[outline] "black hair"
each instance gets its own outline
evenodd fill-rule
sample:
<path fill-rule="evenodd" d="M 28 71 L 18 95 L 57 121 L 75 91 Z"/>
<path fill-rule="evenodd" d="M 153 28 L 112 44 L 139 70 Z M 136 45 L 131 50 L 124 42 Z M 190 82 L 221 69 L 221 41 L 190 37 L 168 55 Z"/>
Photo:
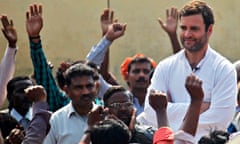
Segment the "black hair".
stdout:
<path fill-rule="evenodd" d="M 71 66 L 69 66 L 71 67 L 67 69 L 66 74 L 66 85 L 69 86 L 71 85 L 71 79 L 78 76 L 90 76 L 94 79 L 93 80 L 97 81 L 99 78 L 98 72 L 91 67 L 86 64 L 80 63 L 76 64 L 75 64 Z"/>
<path fill-rule="evenodd" d="M 32 80 L 27 76 L 17 76 L 15 77 L 8 82 L 7 87 L 7 99 L 9 103 L 9 107 L 8 105 L 9 110 L 11 110 L 13 106 L 12 99 L 15 93 L 18 89 L 20 86 L 21 88 L 22 89 L 26 88 L 28 87 L 26 84 L 26 87 L 24 85 L 16 84 L 20 81 L 28 80 L 32 82 L 32 84 L 33 84 Z"/>
<path fill-rule="evenodd" d="M 13 129 L 17 127 L 18 127 L 22 130 L 23 130 L 23 126 L 22 128 L 15 118 L 13 118 L 10 114 L 6 113 L 0 113 L 0 127 L 2 134 L 2 135 L 4 139 L 9 135 L 12 130 Z"/>
<path fill-rule="evenodd" d="M 114 94 L 118 92 L 123 92 L 129 97 L 132 102 L 133 100 L 133 94 L 129 91 L 124 88 L 124 87 L 117 85 L 119 86 L 113 86 L 108 89 L 105 93 L 103 97 L 104 105 L 104 106 L 108 106 L 108 102 L 107 102 L 110 97 Z"/>
<path fill-rule="evenodd" d="M 152 65 L 150 60 L 146 57 L 137 57 L 131 61 L 128 65 L 128 69 L 127 69 L 129 73 L 131 69 L 131 67 L 132 65 L 136 63 L 149 63 L 151 66 L 151 70 L 153 67 L 153 65 Z"/>
<path fill-rule="evenodd" d="M 86 131 L 86 132 L 90 134 L 90 137 L 92 144 L 128 144 L 131 137 L 131 134 L 127 126 L 120 120 L 111 119 L 107 119 L 107 120 L 100 121 L 99 123 L 93 126 L 90 130 Z"/>
<path fill-rule="evenodd" d="M 225 144 L 229 139 L 230 134 L 228 132 L 220 130 L 215 130 L 211 132 L 210 133 L 208 136 L 205 136 L 201 137 L 201 138 L 198 142 L 198 144 Z"/>

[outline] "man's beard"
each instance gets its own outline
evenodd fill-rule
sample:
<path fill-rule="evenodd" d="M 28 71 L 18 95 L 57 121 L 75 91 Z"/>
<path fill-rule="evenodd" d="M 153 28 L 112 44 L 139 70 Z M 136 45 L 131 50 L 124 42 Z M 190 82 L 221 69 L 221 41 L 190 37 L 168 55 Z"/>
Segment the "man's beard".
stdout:
<path fill-rule="evenodd" d="M 207 33 L 205 33 L 201 38 L 201 39 L 196 41 L 194 45 L 189 48 L 186 48 L 184 42 L 186 41 L 182 38 L 181 37 L 181 42 L 184 47 L 185 48 L 190 52 L 197 52 L 201 50 L 201 48 L 202 50 L 204 46 L 207 42 Z"/>

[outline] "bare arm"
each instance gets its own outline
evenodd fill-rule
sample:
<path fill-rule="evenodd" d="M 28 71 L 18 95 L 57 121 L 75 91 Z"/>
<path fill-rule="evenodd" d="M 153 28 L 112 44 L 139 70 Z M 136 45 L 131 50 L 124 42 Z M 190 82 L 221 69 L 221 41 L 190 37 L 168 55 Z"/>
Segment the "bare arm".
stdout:
<path fill-rule="evenodd" d="M 161 26 L 166 33 L 167 33 L 170 39 L 172 45 L 173 51 L 174 54 L 181 50 L 181 46 L 178 40 L 177 32 L 178 18 L 178 14 L 177 9 L 173 7 L 174 8 L 168 9 L 166 11 L 166 22 L 164 23 L 161 18 L 158 18 L 158 21 Z"/>
<path fill-rule="evenodd" d="M 203 99 L 204 95 L 202 87 L 202 81 L 195 76 L 196 75 L 191 74 L 191 75 L 187 77 L 186 81 L 185 86 L 191 97 L 191 102 L 184 119 L 180 129 L 181 129 L 186 132 L 194 136 L 195 136 L 196 131 L 197 129 L 200 112 L 201 106 Z"/>

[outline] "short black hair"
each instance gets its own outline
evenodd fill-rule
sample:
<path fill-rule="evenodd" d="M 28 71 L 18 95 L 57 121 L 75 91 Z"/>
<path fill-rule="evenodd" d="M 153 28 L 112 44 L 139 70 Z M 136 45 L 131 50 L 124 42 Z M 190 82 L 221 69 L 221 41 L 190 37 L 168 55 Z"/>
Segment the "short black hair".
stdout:
<path fill-rule="evenodd" d="M 111 119 L 108 119 L 101 121 L 97 124 L 93 126 L 90 130 L 86 131 L 86 132 L 90 134 L 90 137 L 92 144 L 128 144 L 131 137 L 131 134 L 127 126 L 120 120 Z"/>
<path fill-rule="evenodd" d="M 137 57 L 133 59 L 128 65 L 128 69 L 127 69 L 129 73 L 131 69 L 131 67 L 132 65 L 136 63 L 148 63 L 152 66 L 151 67 L 152 70 L 153 66 L 151 62 L 148 57 Z"/>
<path fill-rule="evenodd" d="M 77 64 L 73 64 L 75 65 L 69 66 L 71 67 L 67 69 L 66 74 L 66 85 L 69 86 L 71 85 L 71 79 L 75 77 L 82 76 L 89 76 L 93 78 L 93 80 L 97 81 L 99 78 L 98 72 L 88 65 L 87 64 L 79 63 Z"/>
<path fill-rule="evenodd" d="M 29 78 L 31 77 L 25 76 L 17 76 L 13 78 L 7 83 L 7 99 L 9 103 L 9 107 L 8 105 L 9 110 L 11 110 L 13 105 L 12 104 L 12 99 L 15 92 L 18 88 L 20 85 L 20 84 L 16 84 L 20 81 L 28 80 L 32 82 L 32 86 L 33 84 L 33 83 L 31 79 Z M 25 87 L 22 85 L 21 86 L 21 88 L 27 88 L 27 86 Z"/>
<path fill-rule="evenodd" d="M 214 130 L 213 132 L 212 130 L 208 136 L 205 136 L 201 137 L 201 138 L 198 142 L 198 144 L 225 144 L 229 139 L 230 134 L 228 132 L 221 130 Z"/>
<path fill-rule="evenodd" d="M 130 99 L 132 103 L 133 99 L 133 94 L 129 91 L 127 90 L 123 87 L 119 85 L 117 86 L 113 86 L 108 89 L 105 93 L 103 97 L 104 105 L 104 106 L 108 106 L 108 99 L 114 94 L 118 92 L 124 92 Z"/>
<path fill-rule="evenodd" d="M 189 16 L 199 14 L 201 14 L 203 18 L 205 25 L 205 31 L 207 31 L 210 25 L 215 23 L 213 11 L 211 7 L 206 4 L 206 2 L 198 0 L 195 0 L 191 1 L 185 5 L 184 6 L 180 11 L 179 16 L 180 18 L 184 16 Z"/>

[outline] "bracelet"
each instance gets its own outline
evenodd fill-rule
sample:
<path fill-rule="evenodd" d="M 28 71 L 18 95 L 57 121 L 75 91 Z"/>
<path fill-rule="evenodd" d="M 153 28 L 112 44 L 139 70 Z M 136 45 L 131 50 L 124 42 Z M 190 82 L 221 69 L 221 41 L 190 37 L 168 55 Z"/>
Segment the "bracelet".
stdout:
<path fill-rule="evenodd" d="M 32 36 L 34 37 L 29 36 L 30 41 L 31 40 L 38 39 L 40 38 L 40 35 L 36 36 Z"/>

